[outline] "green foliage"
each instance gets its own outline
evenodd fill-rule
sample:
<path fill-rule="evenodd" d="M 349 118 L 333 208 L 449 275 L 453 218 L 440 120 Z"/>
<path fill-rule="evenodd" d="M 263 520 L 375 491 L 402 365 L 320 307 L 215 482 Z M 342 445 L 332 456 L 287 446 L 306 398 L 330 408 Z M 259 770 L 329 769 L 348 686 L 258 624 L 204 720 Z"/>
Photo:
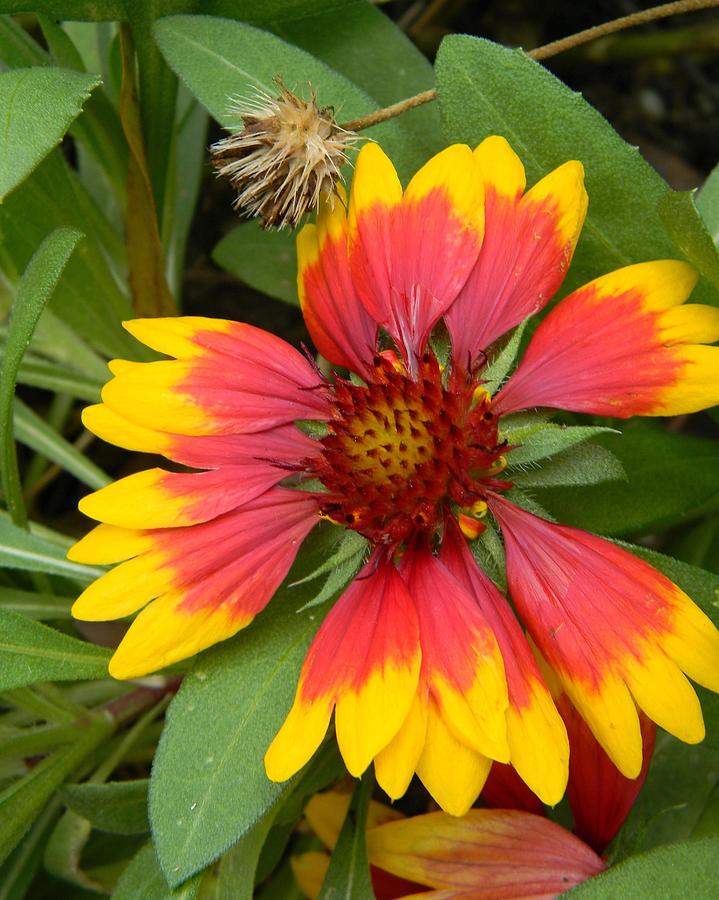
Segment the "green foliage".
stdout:
<path fill-rule="evenodd" d="M 103 648 L 72 638 L 21 615 L 4 609 L 0 609 L 0 632 L 3 636 L 0 642 L 0 690 L 5 690 L 42 681 L 91 679 L 105 677 L 109 652 Z"/>
<path fill-rule="evenodd" d="M 588 530 L 610 535 L 627 535 L 647 533 L 651 530 L 689 522 L 710 510 L 719 509 L 719 448 L 715 441 L 685 435 L 671 434 L 655 428 L 638 428 L 619 435 L 606 435 L 595 440 L 618 458 L 626 474 L 626 481 L 598 486 L 560 488 L 537 492 L 537 499 L 560 521 Z M 691 477 L 676 477 L 681 472 L 691 472 Z"/>
<path fill-rule="evenodd" d="M 370 776 L 365 776 L 357 786 L 345 819 L 329 866 L 322 887 L 319 900 L 373 900 L 374 894 L 371 884 L 365 837 L 368 808 L 371 794 L 372 780 Z"/>
<path fill-rule="evenodd" d="M 644 900 L 649 896 L 667 899 L 685 895 L 697 900 L 712 900 L 716 895 L 716 859 L 719 848 L 719 839 L 713 837 L 693 842 L 681 843 L 658 848 L 648 853 L 631 858 L 563 895 L 591 900 L 606 900 L 620 896 L 625 900 Z"/>
<path fill-rule="evenodd" d="M 149 782 L 145 779 L 133 781 L 113 782 L 103 784 L 91 783 L 72 785 L 66 785 L 60 792 L 62 798 L 70 809 L 90 822 L 98 829 L 116 834 L 139 834 L 149 831 L 149 823 L 147 809 L 148 787 Z"/>
<path fill-rule="evenodd" d="M 590 203 L 587 218 L 563 291 L 585 283 L 600 274 L 631 263 L 677 255 L 684 251 L 668 237 L 657 207 L 670 192 L 666 184 L 641 156 L 637 148 L 626 144 L 598 112 L 545 69 L 521 51 L 504 48 L 485 40 L 463 35 L 451 35 L 441 43 L 436 62 L 437 88 L 447 140 L 468 142 L 473 145 L 492 133 L 505 136 L 523 161 L 530 185 L 569 159 L 580 159 L 584 165 Z M 719 303 L 719 297 L 712 285 L 704 282 L 694 295 L 697 302 Z"/>
<path fill-rule="evenodd" d="M 35 169 L 40 162 L 60 141 L 72 122 L 80 112 L 91 91 L 100 83 L 97 77 L 67 70 L 51 68 L 14 69 L 0 74 L 0 107 L 3 111 L 3 128 L 0 146 L 0 202 Z"/>
<path fill-rule="evenodd" d="M 53 232 L 37 250 L 27 268 L 20 283 L 11 318 L 6 346 L 0 371 L 0 425 L 1 481 L 9 512 L 16 523 L 24 525 L 27 519 L 21 494 L 17 461 L 13 440 L 12 405 L 17 373 L 24 351 L 30 342 L 38 320 L 82 234 L 76 231 L 66 229 Z"/>
<path fill-rule="evenodd" d="M 262 232 L 255 223 L 245 223 L 232 230 L 219 242 L 213 251 L 213 259 L 221 267 L 249 286 L 279 300 L 292 304 L 298 304 L 296 283 L 297 267 L 295 236 L 284 231 Z"/>

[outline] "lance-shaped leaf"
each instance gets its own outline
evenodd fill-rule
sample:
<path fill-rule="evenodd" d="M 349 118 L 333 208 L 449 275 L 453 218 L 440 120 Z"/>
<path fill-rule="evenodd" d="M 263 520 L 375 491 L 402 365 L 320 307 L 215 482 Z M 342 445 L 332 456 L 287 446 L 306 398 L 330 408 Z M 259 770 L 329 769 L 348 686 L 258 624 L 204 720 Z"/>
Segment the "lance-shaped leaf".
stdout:
<path fill-rule="evenodd" d="M 40 162 L 60 141 L 72 122 L 80 112 L 91 91 L 101 83 L 98 76 L 58 68 L 38 67 L 25 69 L 17 69 L 0 73 L 0 107 L 3 111 L 3 126 L 0 132 L 0 202 L 35 169 Z"/>

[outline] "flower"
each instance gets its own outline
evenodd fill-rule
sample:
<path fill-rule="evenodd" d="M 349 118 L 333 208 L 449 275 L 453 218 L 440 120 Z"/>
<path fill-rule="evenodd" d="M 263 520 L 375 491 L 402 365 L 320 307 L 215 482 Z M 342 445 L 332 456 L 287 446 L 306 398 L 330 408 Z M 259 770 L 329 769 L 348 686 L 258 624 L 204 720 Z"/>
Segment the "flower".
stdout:
<path fill-rule="evenodd" d="M 555 699 L 567 729 L 570 747 L 569 774 L 567 795 L 573 818 L 573 832 L 598 853 L 603 853 L 617 834 L 629 814 L 646 779 L 654 748 L 656 726 L 641 710 L 639 714 L 643 745 L 643 757 L 642 770 L 637 778 L 629 779 L 619 772 L 566 696 L 560 693 Z M 491 808 L 512 809 L 545 816 L 545 807 L 510 765 L 495 763 L 482 791 L 482 802 Z"/>
<path fill-rule="evenodd" d="M 281 95 L 275 99 L 259 89 L 253 98 L 234 101 L 232 113 L 243 122 L 243 130 L 232 132 L 210 148 L 218 175 L 227 177 L 238 193 L 234 205 L 239 212 L 250 217 L 260 216 L 263 228 L 296 227 L 303 216 L 317 207 L 322 193 L 331 195 L 341 176 L 341 168 L 347 161 L 346 150 L 358 140 L 356 136 L 337 125 L 331 108 L 319 108 L 314 93 L 307 102 L 293 94 L 279 78 L 275 80 Z"/>
<path fill-rule="evenodd" d="M 512 450 L 502 435 L 510 415 L 539 406 L 621 416 L 690 412 L 719 401 L 719 348 L 703 346 L 719 337 L 719 310 L 685 303 L 697 278 L 690 265 L 676 261 L 644 262 L 604 275 L 562 300 L 537 327 L 518 369 L 493 397 L 481 383 L 489 345 L 546 304 L 562 283 L 588 206 L 580 162 L 566 162 L 525 193 L 523 165 L 503 137 L 490 137 L 475 149 L 453 145 L 427 162 L 403 191 L 391 162 L 375 143 L 359 153 L 349 201 L 325 199 L 316 222 L 299 233 L 299 291 L 304 317 L 317 348 L 338 370 L 329 379 L 285 341 L 245 324 L 202 318 L 138 320 L 126 324 L 133 336 L 174 359 L 139 364 L 115 361 L 100 404 L 85 411 L 84 423 L 99 436 L 131 449 L 155 452 L 202 471 L 175 474 L 156 469 L 131 475 L 83 499 L 80 509 L 102 523 L 70 551 L 76 561 L 119 564 L 87 589 L 72 608 L 77 618 L 108 619 L 140 611 L 113 657 L 109 671 L 119 678 L 136 677 L 196 653 L 244 627 L 264 608 L 289 570 L 303 539 L 322 517 L 363 534 L 371 546 L 370 559 L 325 617 L 303 663 L 294 704 L 264 759 L 269 778 L 287 780 L 312 757 L 334 716 L 337 742 L 350 774 L 359 775 L 374 761 L 378 781 L 392 799 L 402 795 L 415 772 L 445 811 L 461 816 L 473 803 L 494 761 L 509 762 L 544 803 L 557 803 L 569 777 L 567 733 L 519 621 L 558 677 L 562 688 L 617 768 L 630 779 L 642 770 L 642 740 L 637 708 L 685 742 L 703 739 L 701 706 L 686 676 L 719 692 L 719 632 L 681 590 L 645 562 L 606 540 L 545 520 L 513 503 L 504 471 Z M 504 533 L 509 588 L 518 617 L 476 562 L 467 539 L 476 536 L 489 509 Z M 442 317 L 451 338 L 452 352 L 443 366 L 428 339 Z M 311 438 L 296 423 L 321 422 L 325 435 Z M 322 490 L 297 490 L 301 479 L 320 479 Z"/>
<path fill-rule="evenodd" d="M 438 812 L 405 818 L 402 814 L 371 800 L 368 814 L 366 839 L 373 889 L 377 900 L 422 899 L 433 900 L 487 900 L 554 897 L 603 871 L 606 865 L 597 854 L 579 839 L 555 823 L 524 811 L 473 809 L 460 819 Z M 329 850 L 334 849 L 351 798 L 347 795 L 329 791 L 313 796 L 305 810 L 306 822 Z M 311 899 L 319 896 L 329 861 L 327 853 L 309 852 L 291 858 L 291 864 L 299 887 Z"/>

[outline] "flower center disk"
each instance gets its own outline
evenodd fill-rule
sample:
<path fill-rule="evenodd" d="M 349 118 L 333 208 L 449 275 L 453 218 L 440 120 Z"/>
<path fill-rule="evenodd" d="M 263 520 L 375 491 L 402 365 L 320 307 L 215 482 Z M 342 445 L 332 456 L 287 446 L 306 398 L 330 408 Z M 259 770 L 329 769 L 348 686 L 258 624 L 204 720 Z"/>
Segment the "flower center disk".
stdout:
<path fill-rule="evenodd" d="M 374 542 L 395 545 L 408 540 L 417 532 L 434 530 L 441 521 L 443 509 L 448 503 L 464 509 L 482 501 L 493 478 L 503 467 L 502 446 L 498 441 L 496 416 L 491 412 L 489 398 L 467 377 L 458 385 L 444 386 L 441 368 L 434 354 L 428 352 L 418 361 L 416 375 L 412 378 L 400 364 L 384 356 L 377 356 L 365 386 L 338 378 L 334 384 L 333 413 L 328 432 L 321 440 L 324 450 L 316 470 L 328 494 L 320 494 L 320 513 L 338 523 L 353 528 Z"/>

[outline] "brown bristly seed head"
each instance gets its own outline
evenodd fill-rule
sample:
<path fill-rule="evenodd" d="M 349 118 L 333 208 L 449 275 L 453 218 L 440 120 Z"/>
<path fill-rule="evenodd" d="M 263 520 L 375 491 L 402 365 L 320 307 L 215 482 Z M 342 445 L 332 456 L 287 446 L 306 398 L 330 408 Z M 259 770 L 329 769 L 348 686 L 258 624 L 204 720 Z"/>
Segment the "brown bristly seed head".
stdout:
<path fill-rule="evenodd" d="M 213 165 L 220 176 L 226 176 L 237 191 L 234 207 L 245 217 L 260 217 L 263 228 L 296 227 L 303 216 L 317 207 L 322 192 L 332 196 L 335 184 L 341 179 L 341 168 L 347 160 L 346 149 L 358 140 L 358 136 L 341 128 L 336 124 L 331 108 L 319 108 L 313 92 L 309 102 L 297 97 L 277 77 L 276 82 L 281 95 L 275 99 L 259 90 L 253 98 L 233 100 L 232 111 L 243 123 L 243 128 L 230 134 L 211 147 Z"/>

